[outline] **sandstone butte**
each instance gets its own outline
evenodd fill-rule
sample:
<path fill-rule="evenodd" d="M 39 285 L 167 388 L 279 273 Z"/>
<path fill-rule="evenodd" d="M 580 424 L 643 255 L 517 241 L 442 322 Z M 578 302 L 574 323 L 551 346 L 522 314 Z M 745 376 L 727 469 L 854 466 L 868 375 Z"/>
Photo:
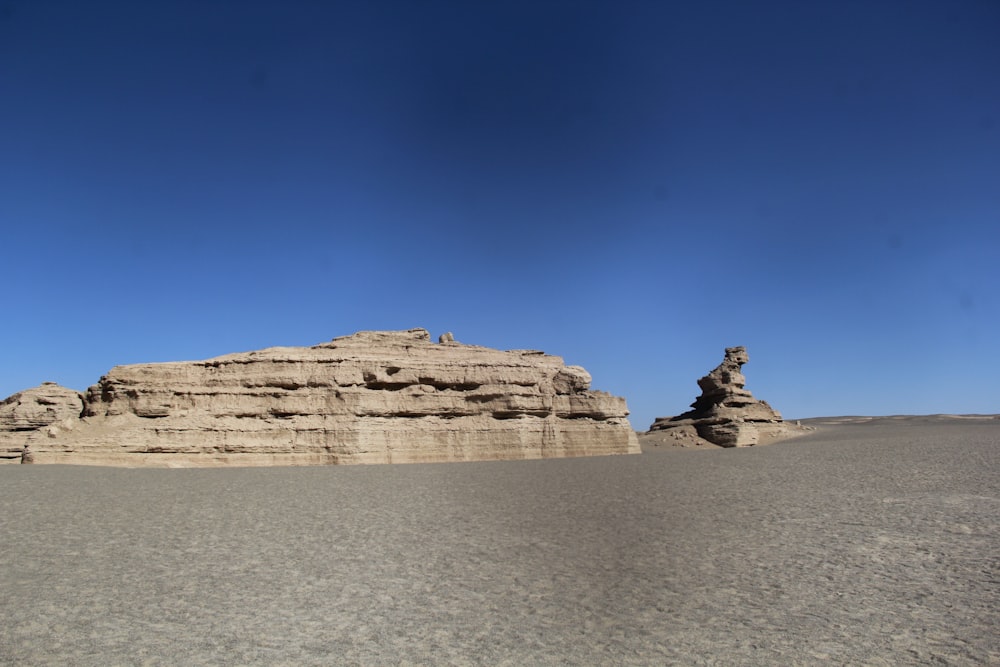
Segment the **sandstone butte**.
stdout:
<path fill-rule="evenodd" d="M 581 366 L 565 365 L 561 358 L 532 350 L 505 351 L 458 343 L 447 333 L 435 344 L 424 328 L 402 331 L 365 331 L 310 347 L 279 347 L 226 355 L 203 361 L 156 363 L 115 367 L 84 394 L 50 383 L 12 395 L 0 404 L 0 461 L 15 462 L 24 457 L 32 462 L 167 467 L 353 464 L 522 459 L 640 453 L 624 399 L 590 389 L 591 376 Z"/>

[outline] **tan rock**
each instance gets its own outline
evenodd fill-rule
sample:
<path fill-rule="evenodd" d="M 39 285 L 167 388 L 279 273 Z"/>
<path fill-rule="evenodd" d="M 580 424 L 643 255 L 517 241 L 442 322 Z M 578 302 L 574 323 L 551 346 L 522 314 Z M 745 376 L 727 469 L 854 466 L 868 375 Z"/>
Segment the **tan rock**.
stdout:
<path fill-rule="evenodd" d="M 16 461 L 24 458 L 27 441 L 45 431 L 78 421 L 84 408 L 84 399 L 80 393 L 51 382 L 44 382 L 42 385 L 16 393 L 0 402 L 0 461 Z M 32 452 L 28 451 L 28 460 L 22 462 L 30 462 Z"/>
<path fill-rule="evenodd" d="M 745 346 L 726 348 L 724 361 L 707 375 L 697 381 L 703 393 L 691 404 L 692 410 L 678 416 L 657 418 L 648 430 L 650 435 L 678 430 L 677 441 L 691 442 L 691 428 L 695 430 L 699 439 L 724 447 L 744 447 L 797 435 L 802 429 L 783 421 L 780 414 L 765 401 L 756 399 L 745 387 L 746 381 L 741 369 L 749 360 Z M 662 438 L 650 438 L 651 442 L 663 442 Z"/>
<path fill-rule="evenodd" d="M 45 382 L 40 386 L 16 393 L 0 402 L 0 431 L 10 432 L 35 430 L 69 418 L 76 419 L 80 417 L 83 410 L 83 398 L 80 393 L 51 382 Z"/>
<path fill-rule="evenodd" d="M 532 458 L 639 453 L 624 399 L 591 389 L 587 371 L 535 350 L 505 351 L 451 342 L 433 343 L 427 330 L 361 332 L 308 348 L 280 347 L 222 356 L 204 361 L 117 366 L 87 391 L 83 419 L 31 437 L 36 462 L 68 461 L 131 465 L 241 465 L 410 462 Z"/>

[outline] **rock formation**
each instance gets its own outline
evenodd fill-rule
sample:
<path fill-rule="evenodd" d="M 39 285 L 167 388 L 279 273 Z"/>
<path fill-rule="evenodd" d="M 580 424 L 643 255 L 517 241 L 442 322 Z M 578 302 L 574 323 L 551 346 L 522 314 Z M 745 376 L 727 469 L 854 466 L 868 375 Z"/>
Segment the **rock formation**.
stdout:
<path fill-rule="evenodd" d="M 697 381 L 703 393 L 691 404 L 692 410 L 678 416 L 656 418 L 648 433 L 674 439 L 679 444 L 690 442 L 697 445 L 697 438 L 724 447 L 739 447 L 752 446 L 766 439 L 776 439 L 796 434 L 794 426 L 784 423 L 780 414 L 764 401 L 756 399 L 745 387 L 745 378 L 740 369 L 749 360 L 746 347 L 726 348 L 724 361 L 707 375 Z"/>
<path fill-rule="evenodd" d="M 52 382 L 45 382 L 40 386 L 17 393 L 0 402 L 0 432 L 32 431 L 68 419 L 78 419 L 83 411 L 83 395 Z"/>
<path fill-rule="evenodd" d="M 50 384 L 7 398 L 0 413 L 0 453 L 11 459 L 29 443 L 37 463 L 67 462 L 118 465 L 282 465 L 414 462 L 533 458 L 638 453 L 638 443 L 628 421 L 625 399 L 589 389 L 591 377 L 582 367 L 565 365 L 561 358 L 530 350 L 501 351 L 452 341 L 434 344 L 425 330 L 362 332 L 310 347 L 280 347 L 222 356 L 204 361 L 116 366 L 81 398 L 74 392 Z M 63 396 L 60 402 L 40 411 L 24 396 Z"/>

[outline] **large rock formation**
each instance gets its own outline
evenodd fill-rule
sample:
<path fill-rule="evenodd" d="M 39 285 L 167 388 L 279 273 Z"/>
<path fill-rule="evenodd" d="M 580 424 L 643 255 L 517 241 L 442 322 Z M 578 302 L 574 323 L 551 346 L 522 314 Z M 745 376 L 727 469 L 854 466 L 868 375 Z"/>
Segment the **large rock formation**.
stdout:
<path fill-rule="evenodd" d="M 37 463 L 66 462 L 124 465 L 269 465 L 375 463 L 533 458 L 638 453 L 638 443 L 627 419 L 626 400 L 589 389 L 591 377 L 582 367 L 565 365 L 561 358 L 530 350 L 503 351 L 457 343 L 448 336 L 435 345 L 425 330 L 362 332 L 308 348 L 282 347 L 227 355 L 204 361 L 117 366 L 87 391 L 84 403 L 74 407 L 79 419 L 0 417 L 0 451 L 11 457 L 29 443 Z M 15 422 L 25 428 L 5 428 Z"/>
<path fill-rule="evenodd" d="M 766 402 L 755 398 L 745 387 L 745 378 L 741 371 L 742 366 L 749 361 L 746 347 L 726 348 L 724 361 L 707 375 L 697 381 L 703 393 L 691 404 L 692 410 L 678 416 L 657 418 L 651 426 L 648 435 L 672 438 L 678 444 L 698 444 L 699 439 L 723 447 L 741 447 L 755 445 L 765 440 L 772 440 L 797 434 L 797 428 L 783 421 L 780 414 Z"/>

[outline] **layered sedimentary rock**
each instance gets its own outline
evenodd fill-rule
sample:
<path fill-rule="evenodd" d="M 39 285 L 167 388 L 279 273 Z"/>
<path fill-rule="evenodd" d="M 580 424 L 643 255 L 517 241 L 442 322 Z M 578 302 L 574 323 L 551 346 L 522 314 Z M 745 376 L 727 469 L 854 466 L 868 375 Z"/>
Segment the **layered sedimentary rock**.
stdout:
<path fill-rule="evenodd" d="M 796 434 L 796 428 L 784 422 L 780 414 L 765 401 L 756 399 L 745 387 L 746 380 L 740 369 L 749 360 L 746 347 L 726 348 L 724 361 L 707 375 L 697 381 L 703 393 L 691 404 L 692 410 L 678 416 L 657 418 L 651 426 L 649 433 L 675 439 L 678 444 L 697 443 L 698 438 L 722 447 L 737 447 L 752 446 L 766 439 L 774 439 Z"/>
<path fill-rule="evenodd" d="M 16 393 L 0 402 L 0 462 L 20 461 L 25 463 L 33 462 L 33 452 L 25 446 L 39 434 L 78 422 L 84 409 L 84 397 L 78 392 L 58 385 L 52 382 L 45 382 L 40 386 Z"/>
<path fill-rule="evenodd" d="M 68 419 L 77 420 L 83 412 L 83 397 L 80 393 L 51 382 L 45 382 L 40 386 L 17 393 L 0 402 L 0 432 L 18 432 L 35 430 Z"/>
<path fill-rule="evenodd" d="M 86 462 L 131 465 L 244 465 L 378 463 L 532 458 L 637 453 L 638 443 L 628 423 L 625 399 L 589 389 L 591 378 L 582 367 L 565 365 L 561 358 L 530 350 L 502 351 L 454 342 L 450 334 L 434 344 L 425 329 L 388 332 L 362 332 L 311 347 L 281 347 L 227 355 L 204 361 L 117 366 L 86 392 L 81 419 L 55 420 L 31 430 L 0 433 L 0 448 L 11 454 L 30 442 L 36 462 Z"/>

